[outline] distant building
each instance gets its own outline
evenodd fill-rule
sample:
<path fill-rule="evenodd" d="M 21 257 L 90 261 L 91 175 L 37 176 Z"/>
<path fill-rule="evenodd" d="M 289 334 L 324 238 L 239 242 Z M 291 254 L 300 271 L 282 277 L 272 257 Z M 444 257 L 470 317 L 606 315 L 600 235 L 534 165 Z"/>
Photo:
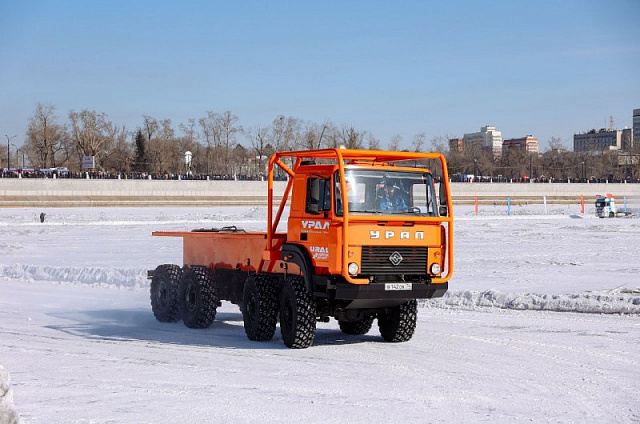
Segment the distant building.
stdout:
<path fill-rule="evenodd" d="M 635 146 L 639 146 L 640 144 L 640 109 L 634 109 L 633 112 L 633 142 Z"/>
<path fill-rule="evenodd" d="M 632 149 L 634 145 L 633 137 L 633 133 L 631 128 L 626 128 L 622 130 L 621 146 L 622 150 L 627 151 Z"/>
<path fill-rule="evenodd" d="M 538 153 L 539 150 L 538 145 L 538 139 L 531 135 L 527 135 L 527 136 L 519 138 L 511 139 L 504 139 L 502 146 L 502 151 L 503 153 L 509 149 L 515 149 L 520 150 L 524 152 L 531 153 Z"/>
<path fill-rule="evenodd" d="M 449 139 L 449 148 L 450 152 L 459 152 L 457 153 L 463 152 L 464 148 L 464 140 L 459 138 Z"/>
<path fill-rule="evenodd" d="M 622 130 L 608 129 L 603 129 L 597 130 L 593 129 L 586 133 L 574 134 L 574 151 L 577 152 L 597 151 L 614 150 L 620 150 L 622 147 Z"/>
<path fill-rule="evenodd" d="M 476 149 L 487 152 L 491 152 L 495 156 L 500 156 L 502 151 L 502 145 L 503 141 L 501 132 L 496 130 L 496 127 L 490 126 L 481 127 L 481 132 L 464 134 L 463 138 L 464 148 L 465 150 Z"/>

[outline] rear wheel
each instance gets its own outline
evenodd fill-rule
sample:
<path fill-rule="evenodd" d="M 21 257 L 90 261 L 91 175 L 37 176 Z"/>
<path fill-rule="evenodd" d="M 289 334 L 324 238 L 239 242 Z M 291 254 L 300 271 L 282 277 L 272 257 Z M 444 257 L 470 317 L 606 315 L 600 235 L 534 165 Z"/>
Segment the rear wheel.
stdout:
<path fill-rule="evenodd" d="M 378 314 L 378 324 L 380 332 L 384 340 L 390 342 L 405 342 L 410 340 L 415 332 L 417 317 L 417 300 L 412 300 L 390 309 L 384 313 Z"/>
<path fill-rule="evenodd" d="M 359 320 L 350 322 L 344 321 L 339 321 L 339 326 L 343 333 L 353 335 L 363 335 L 369 332 L 372 326 L 374 318 L 373 316 L 367 316 Z"/>
<path fill-rule="evenodd" d="M 308 348 L 313 342 L 316 330 L 316 306 L 313 298 L 307 291 L 303 277 L 291 276 L 285 280 L 280 300 L 280 325 L 282 337 L 286 346 L 290 348 Z"/>
<path fill-rule="evenodd" d="M 278 312 L 278 299 L 275 285 L 272 278 L 262 274 L 249 277 L 245 283 L 243 294 L 242 310 L 245 332 L 250 340 L 257 341 L 267 341 L 272 339 L 275 332 Z"/>
<path fill-rule="evenodd" d="M 214 321 L 219 301 L 215 293 L 215 284 L 213 276 L 211 272 L 207 267 L 201 266 L 192 266 L 194 267 L 185 268 L 179 285 L 179 306 L 181 318 L 186 326 L 190 328 L 208 328 Z"/>
<path fill-rule="evenodd" d="M 150 297 L 152 310 L 157 320 L 163 322 L 175 322 L 179 320 L 178 286 L 182 273 L 181 268 L 177 265 L 165 264 L 159 266 L 154 270 L 150 288 Z"/>

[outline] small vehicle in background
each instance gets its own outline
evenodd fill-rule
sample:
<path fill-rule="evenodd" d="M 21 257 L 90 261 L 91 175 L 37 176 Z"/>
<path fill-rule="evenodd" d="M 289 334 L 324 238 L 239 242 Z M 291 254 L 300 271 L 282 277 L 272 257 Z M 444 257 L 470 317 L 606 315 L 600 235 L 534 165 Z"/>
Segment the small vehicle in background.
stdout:
<path fill-rule="evenodd" d="M 596 212 L 596 216 L 600 218 L 604 218 L 608 217 L 611 218 L 616 217 L 617 211 L 614 198 L 611 193 L 607 193 L 606 197 L 598 195 L 595 202 Z"/>

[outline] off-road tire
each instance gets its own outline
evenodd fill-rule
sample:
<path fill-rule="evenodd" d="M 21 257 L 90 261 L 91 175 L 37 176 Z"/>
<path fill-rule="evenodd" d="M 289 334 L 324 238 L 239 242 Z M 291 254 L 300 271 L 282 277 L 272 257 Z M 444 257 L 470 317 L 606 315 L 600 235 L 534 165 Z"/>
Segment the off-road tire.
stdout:
<path fill-rule="evenodd" d="M 247 279 L 244 286 L 243 297 L 241 309 L 243 317 L 245 333 L 250 340 L 255 341 L 268 341 L 272 339 L 275 332 L 278 314 L 278 300 L 276 287 L 272 278 L 262 274 L 258 274 Z"/>
<path fill-rule="evenodd" d="M 159 265 L 154 271 L 150 287 L 150 296 L 152 311 L 157 320 L 161 322 L 177 322 L 180 318 L 179 312 L 178 291 L 178 287 L 182 272 L 181 268 L 177 265 L 169 264 Z"/>
<path fill-rule="evenodd" d="M 343 333 L 351 335 L 362 335 L 367 334 L 370 330 L 373 324 L 374 316 L 368 316 L 356 321 L 339 321 L 339 326 Z"/>
<path fill-rule="evenodd" d="M 417 317 L 417 300 L 412 300 L 390 309 L 385 313 L 378 314 L 378 324 L 380 333 L 385 341 L 390 342 L 405 342 L 410 340 L 415 332 Z"/>
<path fill-rule="evenodd" d="M 307 291 L 304 279 L 298 276 L 290 276 L 285 280 L 280 297 L 280 324 L 281 332 L 284 343 L 287 347 L 297 349 L 310 347 L 313 342 L 316 330 L 316 308 L 314 299 Z"/>
<path fill-rule="evenodd" d="M 214 321 L 217 307 L 219 302 L 215 292 L 215 284 L 213 276 L 211 272 L 207 267 L 201 266 L 185 267 L 182 277 L 179 284 L 179 303 L 180 315 L 186 327 L 199 329 L 208 328 Z"/>

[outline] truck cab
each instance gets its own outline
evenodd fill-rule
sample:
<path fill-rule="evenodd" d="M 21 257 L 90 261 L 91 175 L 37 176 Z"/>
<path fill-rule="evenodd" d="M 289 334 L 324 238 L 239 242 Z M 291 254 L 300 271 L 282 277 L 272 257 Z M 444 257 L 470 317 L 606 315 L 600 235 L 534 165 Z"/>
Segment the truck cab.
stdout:
<path fill-rule="evenodd" d="M 308 290 L 325 305 L 329 315 L 351 310 L 362 312 L 372 308 L 394 307 L 411 299 L 441 297 L 447 290 L 447 282 L 452 270 L 450 251 L 446 247 L 452 242 L 450 208 L 450 200 L 445 184 L 437 184 L 432 172 L 423 166 L 408 166 L 398 161 L 351 159 L 343 163 L 321 164 L 307 160 L 297 165 L 291 179 L 292 187 L 286 241 L 282 248 L 282 257 L 285 262 L 294 263 L 300 268 Z M 349 151 L 345 154 L 364 156 L 361 151 Z"/>

